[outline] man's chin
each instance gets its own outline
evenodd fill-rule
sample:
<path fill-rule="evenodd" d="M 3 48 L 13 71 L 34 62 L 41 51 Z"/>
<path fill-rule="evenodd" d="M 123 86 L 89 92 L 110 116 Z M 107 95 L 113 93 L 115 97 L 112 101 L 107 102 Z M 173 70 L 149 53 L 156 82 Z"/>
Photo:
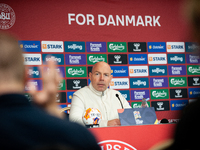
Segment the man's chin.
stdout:
<path fill-rule="evenodd" d="M 102 92 L 106 90 L 105 88 L 98 88 L 98 91 Z"/>

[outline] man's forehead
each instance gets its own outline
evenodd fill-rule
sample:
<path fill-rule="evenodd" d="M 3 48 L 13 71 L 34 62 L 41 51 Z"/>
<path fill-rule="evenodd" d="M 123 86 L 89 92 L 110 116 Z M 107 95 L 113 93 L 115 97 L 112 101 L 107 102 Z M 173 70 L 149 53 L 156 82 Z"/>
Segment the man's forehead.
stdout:
<path fill-rule="evenodd" d="M 106 63 L 102 62 L 99 62 L 95 64 L 92 69 L 92 72 L 97 72 L 95 71 L 102 72 L 109 72 L 107 73 L 111 72 L 111 70 L 110 66 Z"/>
<path fill-rule="evenodd" d="M 97 72 L 100 73 L 106 74 L 110 74 L 112 72 L 109 70 L 94 70 L 93 73 Z"/>

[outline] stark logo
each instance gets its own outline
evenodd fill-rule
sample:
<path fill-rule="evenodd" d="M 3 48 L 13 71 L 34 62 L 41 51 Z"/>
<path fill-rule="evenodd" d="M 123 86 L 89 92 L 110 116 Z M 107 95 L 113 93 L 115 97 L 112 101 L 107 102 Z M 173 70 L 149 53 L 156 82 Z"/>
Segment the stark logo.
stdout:
<path fill-rule="evenodd" d="M 98 143 L 101 148 L 101 150 L 109 150 L 113 149 L 128 150 L 138 150 L 129 144 L 122 141 L 114 140 L 105 140 L 103 141 L 102 141 Z"/>
<path fill-rule="evenodd" d="M 5 30 L 10 28 L 14 25 L 16 18 L 14 10 L 8 5 L 6 4 L 0 3 L 0 29 L 1 29 Z"/>

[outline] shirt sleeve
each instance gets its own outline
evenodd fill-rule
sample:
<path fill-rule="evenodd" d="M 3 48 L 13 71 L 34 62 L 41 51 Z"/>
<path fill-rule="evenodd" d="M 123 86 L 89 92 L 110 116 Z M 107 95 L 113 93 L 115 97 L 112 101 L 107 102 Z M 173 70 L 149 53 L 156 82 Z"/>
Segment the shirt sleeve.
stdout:
<path fill-rule="evenodd" d="M 84 125 L 83 121 L 82 120 L 82 116 L 84 112 L 85 108 L 84 110 L 84 103 L 82 99 L 74 93 L 72 100 L 70 111 L 69 116 L 69 120 L 73 122 L 76 122 L 80 124 Z"/>

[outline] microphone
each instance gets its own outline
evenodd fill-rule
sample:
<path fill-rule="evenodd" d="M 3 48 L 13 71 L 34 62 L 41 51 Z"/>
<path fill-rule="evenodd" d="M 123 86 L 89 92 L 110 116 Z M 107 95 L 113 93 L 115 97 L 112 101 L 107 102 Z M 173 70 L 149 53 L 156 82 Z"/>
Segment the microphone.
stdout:
<path fill-rule="evenodd" d="M 114 95 L 117 97 L 120 102 L 122 109 L 124 109 L 124 108 L 120 99 L 118 94 Z"/>

